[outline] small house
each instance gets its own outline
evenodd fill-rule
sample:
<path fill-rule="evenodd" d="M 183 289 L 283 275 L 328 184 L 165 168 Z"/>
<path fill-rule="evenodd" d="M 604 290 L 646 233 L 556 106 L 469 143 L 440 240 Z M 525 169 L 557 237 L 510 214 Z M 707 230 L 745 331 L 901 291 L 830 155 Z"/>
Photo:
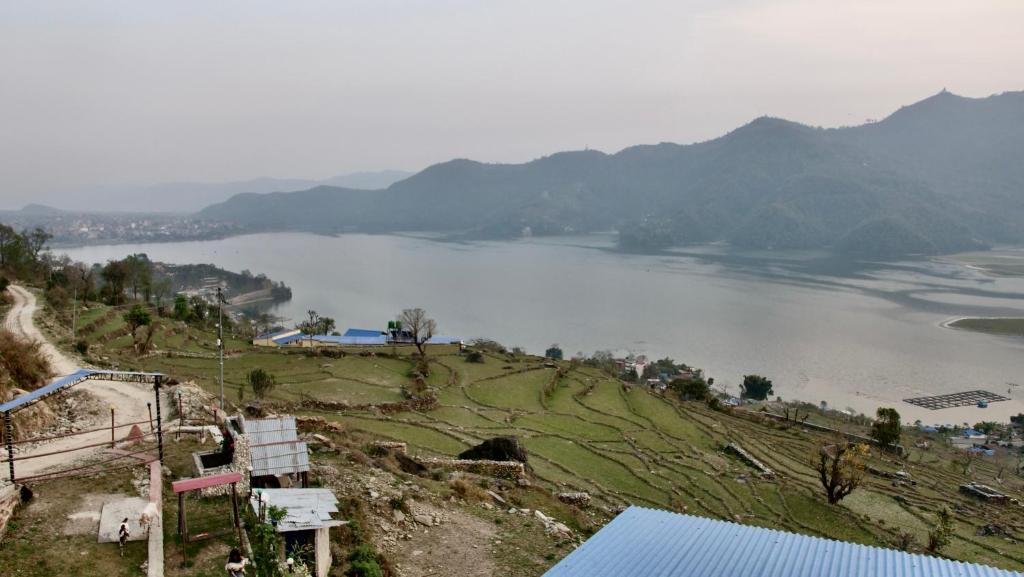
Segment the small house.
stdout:
<path fill-rule="evenodd" d="M 266 511 L 271 507 L 276 507 L 285 511 L 285 516 L 274 526 L 283 537 L 285 555 L 305 564 L 319 577 L 327 577 L 333 561 L 330 550 L 330 528 L 345 525 L 345 521 L 332 519 L 332 514 L 338 513 L 338 500 L 328 488 L 306 488 L 304 489 L 255 489 L 250 499 L 250 504 L 255 514 L 262 519 L 266 519 Z"/>

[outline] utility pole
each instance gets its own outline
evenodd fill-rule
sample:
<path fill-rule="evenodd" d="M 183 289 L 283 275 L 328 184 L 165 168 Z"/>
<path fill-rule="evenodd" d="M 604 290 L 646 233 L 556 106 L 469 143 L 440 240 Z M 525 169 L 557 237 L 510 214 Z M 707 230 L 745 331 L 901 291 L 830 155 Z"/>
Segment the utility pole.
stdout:
<path fill-rule="evenodd" d="M 218 314 L 218 336 L 217 343 L 219 351 L 219 369 L 220 391 L 220 407 L 221 411 L 225 411 L 224 396 L 224 355 L 223 326 L 223 297 L 221 287 L 217 287 Z"/>
<path fill-rule="evenodd" d="M 75 342 L 76 341 L 77 313 L 78 308 L 77 305 L 77 283 L 74 288 L 73 304 L 72 315 L 72 341 Z"/>

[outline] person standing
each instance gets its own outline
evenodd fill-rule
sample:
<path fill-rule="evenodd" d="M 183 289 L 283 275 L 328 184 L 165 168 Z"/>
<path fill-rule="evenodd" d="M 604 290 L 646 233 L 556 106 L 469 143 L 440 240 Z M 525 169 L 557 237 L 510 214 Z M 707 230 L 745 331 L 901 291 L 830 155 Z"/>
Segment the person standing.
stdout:
<path fill-rule="evenodd" d="M 119 527 L 118 534 L 119 547 L 120 551 L 120 556 L 123 557 L 125 552 L 125 547 L 130 535 L 128 523 L 128 518 L 124 518 Z"/>

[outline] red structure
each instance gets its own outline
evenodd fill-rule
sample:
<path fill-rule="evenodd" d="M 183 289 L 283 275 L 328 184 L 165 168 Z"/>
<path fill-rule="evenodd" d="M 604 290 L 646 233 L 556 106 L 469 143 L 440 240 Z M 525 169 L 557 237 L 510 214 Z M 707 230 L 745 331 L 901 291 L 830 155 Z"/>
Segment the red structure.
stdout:
<path fill-rule="evenodd" d="M 242 480 L 242 475 L 237 472 L 231 472 L 195 478 L 179 480 L 172 483 L 172 490 L 178 497 L 178 533 L 181 538 L 183 562 L 187 557 L 186 547 L 189 542 L 203 539 L 212 536 L 208 533 L 202 533 L 190 538 L 188 531 L 185 504 L 185 493 L 218 486 L 231 485 L 231 496 L 234 528 L 238 535 L 239 542 L 241 542 L 241 529 L 237 497 L 237 483 Z"/>

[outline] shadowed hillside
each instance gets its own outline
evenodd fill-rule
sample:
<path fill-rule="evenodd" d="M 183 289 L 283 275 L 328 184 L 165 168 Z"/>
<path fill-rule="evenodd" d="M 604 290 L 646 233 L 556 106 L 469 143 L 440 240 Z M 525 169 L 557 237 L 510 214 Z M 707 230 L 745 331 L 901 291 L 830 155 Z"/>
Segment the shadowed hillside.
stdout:
<path fill-rule="evenodd" d="M 631 147 L 612 155 L 590 150 L 559 153 L 522 164 L 486 164 L 463 159 L 440 163 L 380 191 L 357 191 L 323 186 L 300 192 L 240 195 L 202 211 L 201 215 L 263 230 L 301 230 L 330 233 L 350 231 L 381 232 L 412 230 L 443 232 L 469 238 L 514 238 L 524 234 L 549 235 L 617 229 L 624 250 L 653 250 L 686 243 L 721 241 L 756 249 L 829 247 L 839 251 L 872 256 L 947 253 L 1024 240 L 1024 168 L 1018 160 L 1024 148 L 1024 93 L 1009 93 L 982 99 L 963 98 L 944 92 L 899 110 L 883 121 L 856 127 L 824 130 L 764 116 L 715 140 L 690 145 L 662 144 Z"/>

